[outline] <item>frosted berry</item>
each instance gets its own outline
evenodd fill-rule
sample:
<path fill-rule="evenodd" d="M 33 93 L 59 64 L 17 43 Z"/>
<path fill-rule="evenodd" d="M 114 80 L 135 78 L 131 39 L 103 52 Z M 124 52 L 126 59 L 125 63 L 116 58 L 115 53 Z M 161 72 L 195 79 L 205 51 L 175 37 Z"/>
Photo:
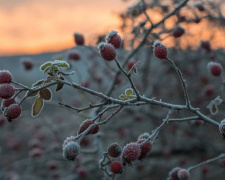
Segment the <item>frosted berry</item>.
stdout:
<path fill-rule="evenodd" d="M 77 172 L 79 175 L 79 177 L 83 178 L 87 176 L 88 174 L 87 169 L 83 167 L 81 169 L 80 167 L 77 171 Z"/>
<path fill-rule="evenodd" d="M 178 25 L 178 26 L 175 27 L 172 33 L 172 35 L 176 38 L 180 37 L 185 33 L 185 29 L 182 27 Z"/>
<path fill-rule="evenodd" d="M 167 55 L 167 47 L 160 43 L 161 42 L 156 41 L 155 43 L 154 41 L 153 47 L 153 51 L 154 55 L 160 59 L 166 59 Z"/>
<path fill-rule="evenodd" d="M 122 157 L 124 161 L 130 163 L 130 162 L 138 159 L 141 154 L 141 150 L 140 146 L 136 143 L 132 143 L 134 142 L 127 144 L 123 149 L 122 153 Z"/>
<path fill-rule="evenodd" d="M 219 130 L 224 140 L 225 138 L 225 119 L 221 121 L 219 125 Z"/>
<path fill-rule="evenodd" d="M 176 167 L 172 169 L 169 173 L 169 175 L 168 180 L 179 180 L 178 175 L 178 171 L 182 168 L 178 167 Z"/>
<path fill-rule="evenodd" d="M 119 144 L 115 142 L 115 143 L 110 144 L 108 147 L 107 151 L 110 156 L 115 158 L 116 157 L 120 156 L 120 155 L 122 151 L 122 149 Z"/>
<path fill-rule="evenodd" d="M 11 83 L 12 79 L 12 76 L 10 72 L 6 70 L 1 70 L 0 73 L 0 84 L 7 83 Z"/>
<path fill-rule="evenodd" d="M 4 110 L 4 108 L 5 108 L 11 105 L 12 104 L 16 104 L 16 103 L 15 99 L 8 98 L 10 99 L 3 99 L 1 105 L 1 109 Z"/>
<path fill-rule="evenodd" d="M 79 128 L 78 134 L 80 134 L 86 130 L 90 125 L 94 124 L 95 123 L 91 120 L 86 120 L 82 122 Z M 98 125 L 92 128 L 88 131 L 87 135 L 90 134 L 96 134 L 99 130 L 99 126 Z"/>
<path fill-rule="evenodd" d="M 220 63 L 214 62 L 209 62 L 207 66 L 208 69 L 210 73 L 214 76 L 220 76 L 220 74 L 221 74 L 223 69 Z"/>
<path fill-rule="evenodd" d="M 80 153 L 80 146 L 77 142 L 71 141 L 73 142 L 70 142 L 64 146 L 63 147 L 63 155 L 64 159 L 72 161 L 74 161 L 79 153 Z"/>
<path fill-rule="evenodd" d="M 70 52 L 68 56 L 68 59 L 71 60 L 77 61 L 80 60 L 80 54 L 76 51 L 72 51 L 74 52 Z"/>
<path fill-rule="evenodd" d="M 180 169 L 178 172 L 178 176 L 179 180 L 188 180 L 190 176 L 189 172 L 185 169 Z"/>
<path fill-rule="evenodd" d="M 102 58 L 107 61 L 111 61 L 115 59 L 116 57 L 116 50 L 114 46 L 108 43 L 100 43 L 98 46 L 98 48 L 100 52 Z"/>
<path fill-rule="evenodd" d="M 74 35 L 74 40 L 77 46 L 78 45 L 84 45 L 84 36 L 82 34 L 76 33 Z"/>
<path fill-rule="evenodd" d="M 14 86 L 13 86 L 9 84 L 1 84 L 0 87 L 0 98 L 5 99 L 11 98 L 14 94 L 15 92 L 15 90 Z"/>
<path fill-rule="evenodd" d="M 75 136 L 71 136 L 69 137 L 68 137 L 65 139 L 63 144 L 62 147 L 63 149 L 68 143 L 72 142 L 75 142 L 76 141 Z"/>
<path fill-rule="evenodd" d="M 113 174 L 121 174 L 123 171 L 123 166 L 121 162 L 119 161 L 115 161 L 110 164 L 110 169 Z"/>
<path fill-rule="evenodd" d="M 122 43 L 121 37 L 118 35 L 117 31 L 111 31 L 111 32 L 107 34 L 106 38 L 106 42 L 112 44 L 116 49 L 121 47 Z"/>
<path fill-rule="evenodd" d="M 17 118 L 21 116 L 22 110 L 20 105 L 16 104 L 11 104 L 7 109 L 5 114 L 9 121 Z"/>
<path fill-rule="evenodd" d="M 152 143 L 148 141 L 149 142 L 147 142 L 143 145 L 141 145 L 145 140 L 145 138 L 141 139 L 140 138 L 137 142 L 140 146 L 141 148 L 141 153 L 138 159 L 141 160 L 148 156 L 148 155 L 152 148 Z"/>

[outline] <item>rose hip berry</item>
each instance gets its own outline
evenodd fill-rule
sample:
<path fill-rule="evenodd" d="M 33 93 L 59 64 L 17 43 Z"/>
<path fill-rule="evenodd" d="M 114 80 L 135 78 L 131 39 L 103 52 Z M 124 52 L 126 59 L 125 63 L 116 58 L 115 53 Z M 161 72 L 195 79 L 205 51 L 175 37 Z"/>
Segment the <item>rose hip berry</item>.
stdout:
<path fill-rule="evenodd" d="M 33 63 L 31 59 L 29 58 L 25 58 L 27 59 L 23 59 L 22 63 L 24 67 L 24 69 L 28 71 L 31 70 L 32 70 L 33 66 Z"/>
<path fill-rule="evenodd" d="M 115 47 L 111 44 L 107 43 L 100 43 L 98 46 L 98 48 L 100 51 L 101 56 L 104 60 L 109 61 L 111 61 L 115 59 L 116 57 L 116 51 Z"/>
<path fill-rule="evenodd" d="M 73 142 L 70 142 L 64 146 L 63 147 L 63 155 L 64 159 L 72 161 L 74 161 L 79 153 L 80 153 L 80 146 L 77 142 L 71 141 Z"/>
<path fill-rule="evenodd" d="M 172 35 L 176 38 L 180 37 L 185 33 L 185 29 L 182 27 L 178 25 L 179 26 L 176 26 L 172 33 Z"/>
<path fill-rule="evenodd" d="M 119 144 L 115 142 L 115 143 L 110 144 L 108 147 L 107 151 L 110 156 L 115 158 L 119 156 L 120 156 L 120 155 L 122 151 L 122 149 Z"/>
<path fill-rule="evenodd" d="M 16 104 L 16 103 L 15 99 L 8 98 L 10 99 L 3 99 L 1 105 L 2 110 L 5 110 L 3 109 L 11 105 L 12 104 Z"/>
<path fill-rule="evenodd" d="M 178 167 L 176 167 L 172 169 L 169 173 L 169 175 L 168 180 L 179 180 L 178 175 L 178 171 L 182 168 Z"/>
<path fill-rule="evenodd" d="M 118 35 L 117 31 L 112 31 L 109 33 L 108 34 L 105 39 L 106 39 L 106 42 L 112 44 L 116 49 L 121 47 L 122 43 L 121 37 Z"/>
<path fill-rule="evenodd" d="M 12 76 L 10 72 L 6 70 L 1 70 L 0 73 L 0 84 L 9 83 L 11 83 L 12 79 Z"/>
<path fill-rule="evenodd" d="M 188 180 L 190 176 L 189 172 L 185 169 L 180 169 L 178 172 L 178 176 L 179 180 Z"/>
<path fill-rule="evenodd" d="M 220 74 L 221 74 L 223 69 L 220 63 L 214 62 L 209 62 L 207 66 L 208 69 L 213 76 L 220 76 Z"/>
<path fill-rule="evenodd" d="M 74 52 L 70 52 L 68 56 L 68 59 L 71 60 L 77 61 L 80 60 L 80 54 L 76 51 L 72 51 Z"/>
<path fill-rule="evenodd" d="M 110 165 L 110 169 L 113 174 L 121 174 L 123 171 L 123 166 L 121 162 L 119 161 L 113 161 Z"/>
<path fill-rule="evenodd" d="M 132 161 L 136 160 L 140 157 L 141 153 L 141 149 L 139 145 L 136 143 L 132 142 L 128 144 L 123 148 L 122 155 L 122 157 L 124 161 L 130 163 Z"/>
<path fill-rule="evenodd" d="M 145 140 L 144 137 L 143 139 L 139 139 L 137 142 L 140 146 L 141 148 L 141 153 L 138 159 L 141 160 L 148 156 L 148 155 L 152 148 L 152 143 L 151 142 L 147 142 L 143 145 L 141 145 Z"/>
<path fill-rule="evenodd" d="M 74 35 L 74 40 L 77 46 L 78 45 L 84 45 L 84 36 L 82 34 L 76 33 Z"/>
<path fill-rule="evenodd" d="M 86 119 L 88 120 L 83 121 L 80 126 L 79 129 L 78 134 L 80 134 L 86 130 L 90 125 L 94 124 L 95 123 L 91 120 L 90 120 Z M 90 134 L 94 134 L 98 133 L 99 130 L 99 126 L 98 125 L 92 128 L 88 131 L 87 135 Z"/>
<path fill-rule="evenodd" d="M 16 119 L 21 116 L 22 110 L 20 105 L 16 104 L 11 104 L 7 109 L 5 114 L 8 119 L 11 120 Z"/>
<path fill-rule="evenodd" d="M 13 86 L 9 84 L 1 84 L 0 87 L 0 98 L 5 99 L 11 98 L 14 94 L 15 92 L 15 90 L 14 86 Z"/>
<path fill-rule="evenodd" d="M 154 55 L 160 59 L 166 59 L 167 55 L 167 47 L 165 45 L 161 44 L 161 42 L 156 41 L 155 43 L 154 41 L 153 47 L 153 51 Z"/>

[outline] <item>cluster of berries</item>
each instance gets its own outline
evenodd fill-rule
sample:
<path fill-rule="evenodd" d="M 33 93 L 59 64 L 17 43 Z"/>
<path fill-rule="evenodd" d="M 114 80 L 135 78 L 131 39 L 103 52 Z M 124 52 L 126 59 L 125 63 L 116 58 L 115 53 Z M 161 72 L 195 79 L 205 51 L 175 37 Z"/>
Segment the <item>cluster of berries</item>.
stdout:
<path fill-rule="evenodd" d="M 105 42 L 103 42 L 99 43 L 98 48 L 100 52 L 101 57 L 105 60 L 108 61 L 110 61 L 115 60 L 117 53 L 116 54 L 116 49 L 120 48 L 122 45 L 122 40 L 121 38 L 116 31 L 110 31 L 112 32 L 108 33 L 105 39 Z"/>
<path fill-rule="evenodd" d="M 121 174 L 123 171 L 123 169 L 126 164 L 130 164 L 134 161 L 138 160 L 142 160 L 147 157 L 152 148 L 152 144 L 148 139 L 149 135 L 148 133 L 144 133 L 137 138 L 139 139 L 135 142 L 128 143 L 127 145 L 122 148 L 123 147 L 120 147 L 118 143 L 114 143 L 110 144 L 107 150 L 108 153 L 111 157 L 116 158 L 120 156 L 122 160 L 120 161 L 115 161 L 111 162 L 110 167 L 111 172 L 114 174 Z"/>
<path fill-rule="evenodd" d="M 68 137 L 64 142 L 62 146 L 63 151 L 63 155 L 64 159 L 72 161 L 74 161 L 80 152 L 80 141 L 73 136 L 69 137 Z M 85 135 L 94 134 L 98 133 L 99 129 L 99 126 L 94 124 L 95 123 L 91 120 L 87 119 L 88 120 L 83 121 L 80 126 L 78 131 L 78 135 L 79 135 L 84 132 L 92 125 L 93 127 L 88 130 Z"/>
<path fill-rule="evenodd" d="M 3 99 L 1 105 L 1 109 L 3 112 L 3 113 L 7 118 L 9 122 L 10 122 L 15 119 L 16 119 L 21 115 L 22 111 L 21 106 L 17 104 L 14 98 L 12 98 L 15 92 L 15 88 L 12 84 L 11 86 L 12 78 L 12 76 L 10 72 L 5 70 L 1 70 L 0 73 L 0 98 L 2 98 Z"/>
<path fill-rule="evenodd" d="M 179 168 L 181 167 L 175 167 L 177 168 L 173 168 L 169 173 L 169 178 L 168 176 L 167 180 L 188 180 L 190 176 L 190 173 L 185 169 Z"/>

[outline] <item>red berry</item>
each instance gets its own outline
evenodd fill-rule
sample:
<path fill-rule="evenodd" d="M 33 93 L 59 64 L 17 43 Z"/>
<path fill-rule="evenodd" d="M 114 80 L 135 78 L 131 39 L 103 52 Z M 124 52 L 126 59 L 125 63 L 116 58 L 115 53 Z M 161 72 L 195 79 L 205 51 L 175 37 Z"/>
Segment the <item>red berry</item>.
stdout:
<path fill-rule="evenodd" d="M 127 69 L 129 70 L 134 66 L 135 62 L 136 61 L 131 61 L 133 60 L 129 61 L 126 65 Z"/>
<path fill-rule="evenodd" d="M 222 72 L 223 69 L 220 63 L 214 62 L 209 62 L 207 66 L 207 67 L 211 74 L 215 76 L 219 76 Z"/>
<path fill-rule="evenodd" d="M 160 59 L 166 59 L 167 57 L 167 47 L 162 44 L 159 42 L 154 42 L 153 47 L 153 51 L 154 55 Z"/>
<path fill-rule="evenodd" d="M 110 44 L 106 43 L 100 43 L 98 46 L 98 48 L 100 51 L 101 56 L 104 60 L 109 61 L 111 61 L 115 59 L 116 57 L 116 50 L 114 46 Z"/>
<path fill-rule="evenodd" d="M 117 34 L 117 31 L 111 31 L 106 37 L 106 42 L 112 44 L 116 49 L 121 47 L 122 43 L 121 37 Z"/>
<path fill-rule="evenodd" d="M 42 146 L 42 145 L 41 141 L 35 138 L 36 139 L 32 139 L 28 142 L 28 146 L 31 148 L 41 148 Z"/>
<path fill-rule="evenodd" d="M 23 65 L 25 70 L 31 70 L 33 68 L 33 64 L 30 58 L 26 58 L 22 60 Z"/>
<path fill-rule="evenodd" d="M 76 45 L 84 45 L 84 36 L 82 34 L 76 33 L 74 34 L 74 38 Z"/>
<path fill-rule="evenodd" d="M 82 86 L 86 88 L 88 88 L 90 86 L 90 82 L 88 81 L 86 81 L 82 83 Z"/>
<path fill-rule="evenodd" d="M 152 148 L 152 143 L 148 141 L 149 142 L 147 142 L 143 145 L 141 145 L 145 140 L 145 138 L 141 139 L 140 138 L 137 142 L 140 146 L 141 148 L 141 153 L 138 159 L 141 160 L 148 156 L 148 155 Z"/>
<path fill-rule="evenodd" d="M 47 164 L 49 169 L 52 170 L 58 169 L 58 163 L 57 162 L 52 160 L 53 161 L 49 161 Z"/>
<path fill-rule="evenodd" d="M 130 163 L 132 161 L 136 160 L 140 157 L 141 153 L 141 149 L 139 145 L 136 143 L 132 143 L 134 142 L 127 144 L 123 149 L 122 153 L 122 157 L 124 161 Z"/>
<path fill-rule="evenodd" d="M 122 77 L 120 76 L 119 76 L 116 81 L 116 84 L 119 85 L 122 81 Z"/>
<path fill-rule="evenodd" d="M 80 60 L 80 54 L 76 51 L 72 51 L 74 52 L 70 52 L 68 56 L 68 59 L 71 60 L 77 61 Z"/>
<path fill-rule="evenodd" d="M 211 46 L 209 41 L 201 41 L 201 47 L 203 48 L 208 52 L 212 51 L 211 50 Z"/>
<path fill-rule="evenodd" d="M 80 153 L 80 146 L 77 142 L 71 141 L 73 142 L 70 142 L 64 146 L 63 147 L 63 155 L 64 159 L 72 161 L 74 161 L 79 153 Z"/>
<path fill-rule="evenodd" d="M 211 97 L 215 92 L 215 90 L 213 86 L 209 85 L 210 86 L 207 86 L 205 90 L 205 94 L 207 97 Z"/>
<path fill-rule="evenodd" d="M 115 142 L 115 143 L 110 144 L 108 147 L 107 151 L 110 156 L 115 158 L 116 157 L 117 157 L 121 154 L 122 150 L 122 149 L 119 144 Z"/>
<path fill-rule="evenodd" d="M 83 121 L 80 126 L 79 129 L 78 134 L 80 134 L 86 130 L 90 125 L 94 124 L 95 123 L 91 120 L 90 120 L 86 119 L 88 120 Z M 99 130 L 99 126 L 98 125 L 90 129 L 86 135 L 91 134 L 96 134 Z"/>
<path fill-rule="evenodd" d="M 15 92 L 15 90 L 14 86 L 13 86 L 9 84 L 1 84 L 0 87 L 0 98 L 5 99 L 11 98 L 14 94 Z"/>
<path fill-rule="evenodd" d="M 8 98 L 10 99 L 4 99 L 1 104 L 1 107 L 3 111 L 4 109 L 5 108 L 11 105 L 12 104 L 16 104 L 16 103 L 15 99 L 14 99 Z"/>
<path fill-rule="evenodd" d="M 169 173 L 169 180 L 179 180 L 178 175 L 178 171 L 182 168 L 176 167 L 172 169 Z"/>
<path fill-rule="evenodd" d="M 87 169 L 85 168 L 79 168 L 77 171 L 79 175 L 79 177 L 86 177 L 87 175 Z"/>
<path fill-rule="evenodd" d="M 113 174 L 121 174 L 123 171 L 123 166 L 121 162 L 119 161 L 113 161 L 110 165 L 110 169 Z"/>
<path fill-rule="evenodd" d="M 178 176 L 179 180 L 188 180 L 190 176 L 189 172 L 185 169 L 180 169 L 178 172 Z"/>
<path fill-rule="evenodd" d="M 12 76 L 10 72 L 6 70 L 1 70 L 0 73 L 0 84 L 7 83 L 11 83 L 12 79 Z"/>
<path fill-rule="evenodd" d="M 43 153 L 42 149 L 38 148 L 34 148 L 34 149 L 30 151 L 29 155 L 32 157 L 37 158 L 35 157 L 40 157 Z"/>
<path fill-rule="evenodd" d="M 202 167 L 202 172 L 203 174 L 207 174 L 208 173 L 210 169 L 209 170 L 209 166 L 206 165 Z"/>
<path fill-rule="evenodd" d="M 172 33 L 172 34 L 175 38 L 180 37 L 185 33 L 185 29 L 182 27 L 178 25 L 179 26 L 176 26 Z"/>
<path fill-rule="evenodd" d="M 7 108 L 6 113 L 7 114 L 5 114 L 8 119 L 11 120 L 15 119 L 21 116 L 22 110 L 20 105 L 16 104 L 12 104 Z"/>

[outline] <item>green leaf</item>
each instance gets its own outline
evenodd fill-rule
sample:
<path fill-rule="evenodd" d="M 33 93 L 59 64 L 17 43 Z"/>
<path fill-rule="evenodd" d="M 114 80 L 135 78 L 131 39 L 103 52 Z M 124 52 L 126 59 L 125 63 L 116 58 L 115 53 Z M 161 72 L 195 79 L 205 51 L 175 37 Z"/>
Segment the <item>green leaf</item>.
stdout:
<path fill-rule="evenodd" d="M 44 70 L 44 74 L 48 72 L 52 67 L 50 67 L 52 66 L 48 67 Z"/>
<path fill-rule="evenodd" d="M 50 61 L 49 61 L 45 63 L 40 66 L 40 70 L 43 71 L 48 67 L 50 66 L 51 67 L 52 66 L 52 62 Z"/>
<path fill-rule="evenodd" d="M 119 97 L 121 98 L 119 99 L 125 100 L 128 98 L 123 94 L 122 93 Z"/>
<path fill-rule="evenodd" d="M 44 102 L 42 98 L 41 97 L 37 97 L 39 98 L 36 98 L 34 103 L 32 107 L 32 114 L 30 114 L 34 117 L 38 115 L 40 114 L 38 113 L 40 113 L 44 106 Z"/>
<path fill-rule="evenodd" d="M 133 94 L 133 89 L 131 88 L 129 88 L 125 90 L 126 97 L 127 96 L 129 96 Z"/>
<path fill-rule="evenodd" d="M 59 67 L 67 68 L 71 67 L 70 66 L 67 62 L 59 60 L 55 60 L 53 63 L 53 65 L 55 65 Z"/>
<path fill-rule="evenodd" d="M 52 98 L 52 94 L 50 89 L 49 88 L 45 88 L 45 89 L 40 90 L 39 94 L 41 98 L 42 98 L 47 101 L 50 101 Z"/>

